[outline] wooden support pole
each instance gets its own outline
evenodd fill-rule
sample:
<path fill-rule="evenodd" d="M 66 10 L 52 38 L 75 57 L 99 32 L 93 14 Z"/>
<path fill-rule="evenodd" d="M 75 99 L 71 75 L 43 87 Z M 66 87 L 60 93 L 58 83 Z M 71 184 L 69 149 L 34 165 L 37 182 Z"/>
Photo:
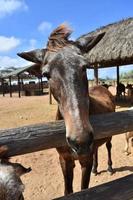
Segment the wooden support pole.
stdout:
<path fill-rule="evenodd" d="M 18 91 L 19 99 L 21 96 L 21 87 L 20 76 L 18 74 Z"/>
<path fill-rule="evenodd" d="M 5 95 L 5 88 L 4 83 L 4 79 L 2 77 L 2 88 L 3 98 Z"/>
<path fill-rule="evenodd" d="M 24 85 L 23 78 L 21 78 L 21 91 L 25 90 L 24 89 Z"/>
<path fill-rule="evenodd" d="M 117 66 L 116 70 L 117 68 L 117 86 L 118 86 L 120 81 L 119 80 L 119 66 Z"/>
<path fill-rule="evenodd" d="M 11 79 L 11 75 L 9 78 L 9 84 L 10 90 L 9 88 L 10 92 L 10 97 L 12 97 L 12 88 Z"/>
<path fill-rule="evenodd" d="M 24 154 L 46 149 L 55 148 L 61 146 L 67 145 L 66 141 L 65 132 L 65 126 L 64 121 L 58 121 L 54 122 L 43 124 L 26 126 L 18 128 L 4 130 L 0 130 L 0 147 L 1 145 L 5 145 L 7 146 L 9 150 L 6 155 L 7 156 L 12 156 Z M 133 112 L 131 109 L 130 111 L 126 111 L 113 113 L 103 114 L 95 116 L 90 116 L 90 121 L 93 127 L 94 131 L 94 138 L 97 139 L 105 138 L 111 136 L 129 131 L 133 131 Z"/>
<path fill-rule="evenodd" d="M 98 79 L 98 67 L 96 66 L 94 66 L 94 79 L 95 85 L 98 85 L 99 80 Z"/>
<path fill-rule="evenodd" d="M 43 86 L 42 75 L 41 78 L 41 92 L 43 95 Z"/>
<path fill-rule="evenodd" d="M 116 67 L 117 77 L 117 87 L 119 84 L 119 66 Z M 118 97 L 119 95 L 118 90 L 117 89 L 116 94 Z"/>
<path fill-rule="evenodd" d="M 49 103 L 51 106 L 52 102 L 52 95 L 50 85 L 49 86 Z"/>
<path fill-rule="evenodd" d="M 40 93 L 40 87 L 41 89 L 40 84 L 40 77 L 38 77 L 38 88 Z"/>

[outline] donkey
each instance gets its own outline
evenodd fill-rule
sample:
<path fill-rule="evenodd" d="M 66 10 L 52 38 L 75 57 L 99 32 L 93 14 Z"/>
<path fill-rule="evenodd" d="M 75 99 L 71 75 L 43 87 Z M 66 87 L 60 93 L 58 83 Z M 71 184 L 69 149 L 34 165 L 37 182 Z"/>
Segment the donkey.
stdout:
<path fill-rule="evenodd" d="M 1 146 L 0 149 L 0 200 L 24 200 L 23 192 L 24 190 L 24 186 L 20 178 L 20 176 L 27 173 L 31 171 L 31 168 L 26 168 L 21 165 L 22 164 L 17 163 L 13 163 L 9 162 L 9 159 L 4 157 L 5 152 L 6 154 L 7 148 L 6 146 Z"/>
<path fill-rule="evenodd" d="M 133 131 L 129 132 L 126 132 L 125 135 L 125 150 L 124 150 L 126 154 L 127 155 L 131 154 L 131 147 L 133 147 Z"/>
<path fill-rule="evenodd" d="M 119 83 L 117 86 L 116 91 L 117 89 L 117 94 L 119 97 L 123 97 L 121 96 L 123 95 L 125 99 L 125 94 L 126 94 L 125 90 L 126 88 L 124 84 L 123 83 Z"/>
<path fill-rule="evenodd" d="M 115 108 L 114 104 L 113 97 L 109 91 L 105 88 L 101 86 L 96 86 L 90 89 L 89 90 L 89 96 L 88 93 L 88 84 L 86 72 L 86 69 L 89 64 L 84 55 L 86 53 L 91 49 L 101 40 L 105 33 L 100 34 L 92 37 L 87 37 L 73 41 L 69 40 L 69 37 L 72 31 L 68 26 L 63 24 L 56 28 L 51 34 L 48 41 L 47 45 L 45 49 L 38 49 L 28 52 L 17 53 L 19 56 L 25 59 L 41 65 L 42 67 L 42 74 L 48 78 L 51 91 L 58 104 L 58 107 L 56 116 L 56 120 L 64 119 L 66 128 L 66 139 L 69 146 L 62 146 L 57 148 L 59 155 L 60 162 L 64 178 L 65 186 L 65 195 L 73 192 L 72 181 L 73 183 L 73 170 L 75 165 L 74 160 L 78 159 L 81 165 L 82 170 L 82 174 L 81 189 L 88 188 L 93 162 L 93 154 L 94 156 L 94 166 L 93 170 L 96 174 L 97 170 L 97 148 L 105 142 L 108 150 L 109 158 L 108 162 L 109 166 L 108 168 L 112 173 L 111 149 L 111 137 L 101 140 L 94 141 L 93 134 L 93 129 L 90 123 L 89 116 L 92 114 L 96 114 L 110 112 L 114 112 Z"/>

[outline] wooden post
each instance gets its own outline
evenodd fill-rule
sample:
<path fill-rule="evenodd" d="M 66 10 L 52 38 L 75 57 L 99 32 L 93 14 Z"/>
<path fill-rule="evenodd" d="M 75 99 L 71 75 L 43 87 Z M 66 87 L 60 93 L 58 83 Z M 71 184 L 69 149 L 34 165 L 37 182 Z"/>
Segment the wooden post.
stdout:
<path fill-rule="evenodd" d="M 50 85 L 49 86 L 49 103 L 51 106 L 52 102 L 52 95 Z"/>
<path fill-rule="evenodd" d="M 117 77 L 117 87 L 119 84 L 119 66 L 116 67 Z M 118 91 L 116 91 L 116 95 L 118 96 Z"/>
<path fill-rule="evenodd" d="M 4 79 L 2 77 L 2 88 L 3 98 L 5 95 L 5 90 L 4 83 Z"/>
<path fill-rule="evenodd" d="M 117 66 L 116 70 L 117 68 L 117 86 L 119 83 L 119 66 Z"/>
<path fill-rule="evenodd" d="M 98 67 L 96 66 L 94 66 L 94 79 L 95 85 L 98 85 Z"/>
<path fill-rule="evenodd" d="M 23 92 L 24 87 L 23 78 L 21 78 L 21 89 Z"/>
<path fill-rule="evenodd" d="M 40 93 L 40 77 L 38 77 L 38 87 Z"/>
<path fill-rule="evenodd" d="M 42 75 L 41 77 L 41 91 L 43 95 L 43 86 Z"/>
<path fill-rule="evenodd" d="M 11 75 L 9 78 L 9 84 L 10 90 L 9 88 L 10 92 L 10 97 L 12 97 L 12 88 L 11 79 Z"/>
<path fill-rule="evenodd" d="M 20 76 L 18 74 L 18 91 L 19 99 L 21 96 L 21 85 L 20 80 Z"/>

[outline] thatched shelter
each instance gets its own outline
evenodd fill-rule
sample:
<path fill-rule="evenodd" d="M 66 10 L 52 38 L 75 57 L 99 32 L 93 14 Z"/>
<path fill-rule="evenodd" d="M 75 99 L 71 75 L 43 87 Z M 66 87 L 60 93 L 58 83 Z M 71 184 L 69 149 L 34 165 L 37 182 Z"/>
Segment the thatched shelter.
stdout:
<path fill-rule="evenodd" d="M 84 56 L 89 60 L 90 65 L 89 68 L 96 68 L 94 69 L 101 68 L 110 67 L 133 64 L 133 18 L 127 18 L 129 19 L 122 20 L 116 23 L 110 24 L 106 26 L 102 27 L 80 37 L 78 40 L 82 40 L 88 37 L 96 35 L 100 33 L 105 32 L 105 35 L 97 45 Z M 119 68 L 117 67 L 117 78 L 119 74 Z M 95 72 L 95 75 L 97 75 L 97 72 Z"/>
<path fill-rule="evenodd" d="M 1 74 L 1 77 L 0 77 L 2 85 L 3 96 L 5 95 L 4 86 L 4 81 L 5 79 L 9 79 L 10 93 L 10 97 L 12 97 L 12 85 L 11 83 L 12 79 L 17 79 L 18 81 L 18 91 L 19 97 L 21 97 L 21 93 L 20 95 L 21 90 L 21 86 L 23 82 L 24 77 L 25 78 L 28 78 L 34 76 L 38 78 L 39 80 L 40 85 L 39 86 L 40 90 L 42 90 L 42 76 L 40 67 L 41 67 L 40 65 L 36 64 L 32 64 L 21 68 L 19 68 L 7 73 Z M 41 84 L 40 82 L 41 80 Z"/>
<path fill-rule="evenodd" d="M 40 68 L 40 65 L 36 64 L 32 64 L 21 68 L 17 68 L 17 69 L 10 71 L 12 72 L 4 73 L 5 74 L 1 77 L 5 78 L 9 78 L 9 77 L 13 78 L 17 78 L 18 76 L 22 78 L 27 77 L 25 73 L 26 72 L 28 72 L 29 75 L 38 77 L 38 78 L 42 76 Z"/>

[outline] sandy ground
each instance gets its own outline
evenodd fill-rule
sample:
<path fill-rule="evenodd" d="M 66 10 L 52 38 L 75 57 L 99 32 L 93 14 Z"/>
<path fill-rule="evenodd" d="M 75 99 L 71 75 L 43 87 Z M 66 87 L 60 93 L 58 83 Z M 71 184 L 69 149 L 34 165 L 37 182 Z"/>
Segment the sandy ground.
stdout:
<path fill-rule="evenodd" d="M 63 183 L 63 178 L 58 159 L 58 155 L 55 149 L 50 149 L 52 150 L 47 150 L 15 157 L 11 160 L 22 163 L 24 166 L 32 168 L 32 172 L 29 174 L 23 176 L 23 182 L 25 185 L 25 190 L 24 195 L 26 200 L 49 200 L 63 195 L 64 186 Z M 16 127 L 43 122 L 50 121 L 54 121 L 57 106 L 55 102 L 51 105 L 48 104 L 48 96 L 21 97 L 20 99 L 16 96 L 12 96 L 14 97 L 10 99 L 8 95 L 5 97 L 0 96 L 0 129 L 7 128 Z M 124 135 L 114 136 L 112 142 L 112 154 L 113 166 L 115 173 L 111 176 L 106 172 L 107 166 L 107 152 L 104 144 L 99 150 L 99 164 L 98 171 L 101 172 L 98 176 L 91 175 L 90 187 L 116 179 L 125 176 L 125 175 L 133 173 L 133 154 L 126 156 L 123 151 L 125 144 L 125 139 Z M 76 161 L 75 173 L 74 178 L 74 191 L 80 190 L 81 171 L 79 163 Z"/>

